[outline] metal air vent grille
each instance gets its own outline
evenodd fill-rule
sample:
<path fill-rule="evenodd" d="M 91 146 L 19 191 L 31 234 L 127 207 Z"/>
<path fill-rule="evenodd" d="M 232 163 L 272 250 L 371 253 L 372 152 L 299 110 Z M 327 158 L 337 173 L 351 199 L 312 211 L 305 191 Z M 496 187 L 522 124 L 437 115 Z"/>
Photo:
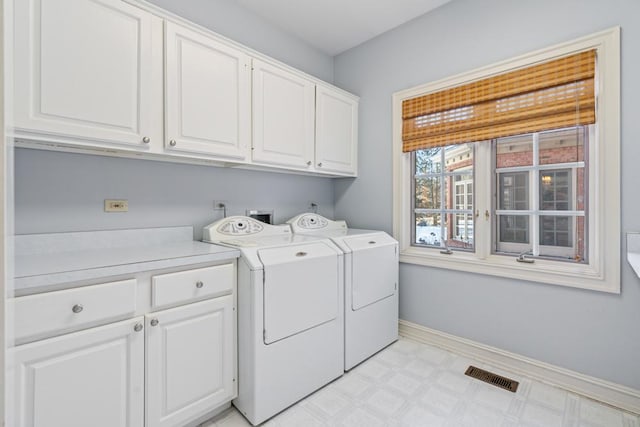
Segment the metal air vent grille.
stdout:
<path fill-rule="evenodd" d="M 515 393 L 517 390 L 519 383 L 513 380 L 484 370 L 473 366 L 469 366 L 465 373 L 465 375 L 469 376 L 496 386 Z"/>

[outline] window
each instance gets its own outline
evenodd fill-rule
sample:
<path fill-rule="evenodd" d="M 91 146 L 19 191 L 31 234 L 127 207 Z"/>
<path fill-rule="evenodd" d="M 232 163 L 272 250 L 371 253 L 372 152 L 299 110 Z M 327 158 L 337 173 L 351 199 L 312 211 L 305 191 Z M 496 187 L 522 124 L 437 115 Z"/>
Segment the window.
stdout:
<path fill-rule="evenodd" d="M 415 226 L 413 243 L 420 246 L 452 248 L 468 250 L 473 249 L 473 145 L 458 145 L 454 146 L 415 151 L 412 158 L 415 171 L 414 180 L 414 199 L 413 207 Z"/>
<path fill-rule="evenodd" d="M 401 262 L 411 263 L 619 293 L 620 222 L 619 179 L 619 28 L 611 30 L 520 57 L 500 64 L 394 94 L 394 233 L 401 246 Z M 494 92 L 486 89 L 488 83 L 509 82 L 506 86 L 532 70 L 538 71 L 557 66 L 581 75 L 580 80 L 558 81 L 546 88 L 549 77 L 539 78 L 541 83 L 530 92 L 506 92 L 497 100 L 486 98 L 473 105 L 468 98 Z M 530 114 L 528 124 L 515 123 L 525 114 Z M 437 108 L 442 101 L 449 104 L 444 110 Z"/>

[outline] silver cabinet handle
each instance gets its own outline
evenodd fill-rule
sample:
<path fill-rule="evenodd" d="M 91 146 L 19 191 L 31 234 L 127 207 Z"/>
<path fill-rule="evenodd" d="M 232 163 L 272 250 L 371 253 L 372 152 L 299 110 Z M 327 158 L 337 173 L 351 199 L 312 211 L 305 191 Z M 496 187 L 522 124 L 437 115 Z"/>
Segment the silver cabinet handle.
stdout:
<path fill-rule="evenodd" d="M 317 164 L 318 167 L 322 167 L 322 162 L 321 162 Z"/>
<path fill-rule="evenodd" d="M 204 285 L 205 284 L 201 281 L 197 281 L 196 284 L 196 288 L 200 288 L 199 289 L 203 287 Z"/>
<path fill-rule="evenodd" d="M 144 138 L 143 136 L 142 142 L 146 144 L 148 144 L 150 142 L 150 138 L 146 136 Z"/>
<path fill-rule="evenodd" d="M 159 320 L 156 318 L 155 318 L 150 321 L 151 326 L 155 326 L 154 327 L 158 325 L 159 324 Z"/>
<path fill-rule="evenodd" d="M 169 141 L 169 145 L 173 147 L 174 145 L 175 147 L 177 143 L 176 140 L 173 139 Z"/>
<path fill-rule="evenodd" d="M 72 307 L 73 314 L 74 313 L 79 313 L 83 311 L 83 306 L 81 304 L 77 304 Z"/>
<path fill-rule="evenodd" d="M 136 325 L 135 323 L 134 330 L 135 332 L 139 332 L 143 329 L 143 325 L 141 323 L 137 323 Z"/>
<path fill-rule="evenodd" d="M 313 163 L 310 161 L 308 161 L 306 162 L 307 166 L 309 166 Z"/>
<path fill-rule="evenodd" d="M 307 252 L 301 251 L 302 252 L 298 252 L 294 255 L 297 257 L 303 257 L 307 255 Z"/>

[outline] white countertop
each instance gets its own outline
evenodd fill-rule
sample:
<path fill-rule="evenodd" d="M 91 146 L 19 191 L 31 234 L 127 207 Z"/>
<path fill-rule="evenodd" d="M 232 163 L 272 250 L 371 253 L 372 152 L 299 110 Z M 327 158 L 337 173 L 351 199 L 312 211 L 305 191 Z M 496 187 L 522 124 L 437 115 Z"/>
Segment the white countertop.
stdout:
<path fill-rule="evenodd" d="M 80 283 L 113 276 L 129 275 L 140 272 L 203 263 L 230 260 L 238 257 L 240 253 L 237 249 L 199 242 L 192 240 L 193 230 L 191 226 L 145 229 L 23 235 L 15 236 L 14 273 L 14 292 L 8 296 L 18 296 L 59 289 L 74 287 L 74 283 Z"/>

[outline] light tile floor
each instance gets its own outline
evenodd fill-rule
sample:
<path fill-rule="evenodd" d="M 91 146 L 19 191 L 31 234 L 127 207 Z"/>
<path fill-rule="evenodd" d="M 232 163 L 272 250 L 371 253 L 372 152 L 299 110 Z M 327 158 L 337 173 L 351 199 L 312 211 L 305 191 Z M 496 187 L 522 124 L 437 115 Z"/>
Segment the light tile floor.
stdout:
<path fill-rule="evenodd" d="M 542 383 L 506 372 L 435 347 L 402 338 L 395 343 L 333 382 L 264 423 L 264 427 L 312 427 L 319 426 L 374 427 L 378 426 L 463 427 L 513 427 L 518 426 L 535 427 L 640 427 L 640 417 Z M 465 376 L 464 372 L 469 365 L 480 367 L 521 382 L 517 392 L 512 393 Z M 200 427 L 246 427 L 251 426 L 234 407 L 215 418 Z"/>

